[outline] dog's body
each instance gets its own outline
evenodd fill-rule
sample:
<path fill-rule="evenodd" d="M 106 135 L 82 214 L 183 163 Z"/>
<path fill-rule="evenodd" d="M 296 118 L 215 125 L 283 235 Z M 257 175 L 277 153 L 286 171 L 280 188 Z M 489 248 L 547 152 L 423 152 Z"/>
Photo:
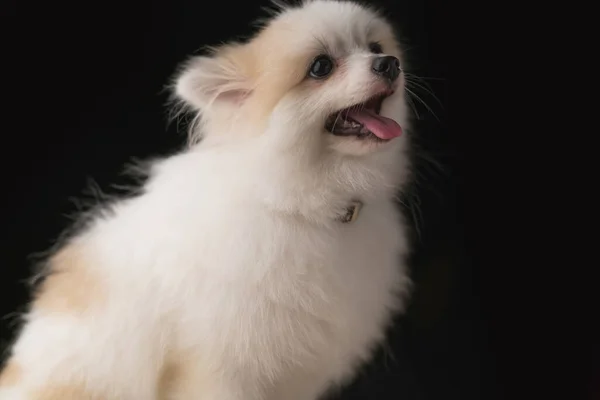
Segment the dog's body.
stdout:
<path fill-rule="evenodd" d="M 263 90 L 264 68 L 258 68 L 260 79 L 245 87 L 241 82 L 253 72 L 236 75 L 239 79 L 227 80 L 232 69 L 257 63 L 244 51 L 249 46 L 277 46 L 272 41 L 288 17 L 302 33 L 307 30 L 301 23 L 328 23 L 332 33 L 352 25 L 362 34 L 360 22 L 376 20 L 369 34 L 378 35 L 386 54 L 401 57 L 386 23 L 370 11 L 350 3 L 317 1 L 283 12 L 250 44 L 229 48 L 191 62 L 177 81 L 177 93 L 203 115 L 203 140 L 185 152 L 154 164 L 142 195 L 115 203 L 63 246 L 49 259 L 49 275 L 41 286 L 0 380 L 0 400 L 315 400 L 333 384 L 346 382 L 383 338 L 392 313 L 402 309 L 409 282 L 403 260 L 407 252 L 406 231 L 393 199 L 408 177 L 407 144 L 405 135 L 392 139 L 360 139 L 323 133 L 323 122 L 329 114 L 370 97 L 381 88 L 377 82 L 354 87 L 347 85 L 316 95 L 316 83 L 289 77 Z M 401 88 L 384 101 L 381 114 L 391 116 L 405 128 L 406 112 Z M 358 83 L 365 79 L 357 64 L 339 64 L 340 73 Z M 355 200 L 363 205 L 349 222 L 341 220 Z M 356 63 L 372 59 L 348 46 Z M 197 93 L 204 89 L 211 95 L 210 102 Z M 334 72 L 326 84 L 335 85 Z M 226 59 L 228 67 L 216 72 Z M 291 36 L 300 42 L 307 38 Z"/>

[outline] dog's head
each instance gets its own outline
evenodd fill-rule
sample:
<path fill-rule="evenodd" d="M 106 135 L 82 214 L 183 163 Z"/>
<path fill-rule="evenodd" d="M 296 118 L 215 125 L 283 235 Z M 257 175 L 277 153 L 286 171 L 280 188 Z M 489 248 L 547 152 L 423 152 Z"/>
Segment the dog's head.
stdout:
<path fill-rule="evenodd" d="M 230 43 L 214 49 L 210 55 L 195 57 L 187 63 L 176 81 L 176 95 L 200 114 L 202 123 L 199 130 L 206 137 L 215 140 L 235 140 L 238 136 L 277 135 L 276 140 L 292 144 L 306 137 L 314 144 L 340 153 L 358 155 L 371 154 L 388 145 L 402 135 L 407 116 L 404 94 L 404 80 L 400 46 L 389 23 L 375 11 L 349 1 L 312 0 L 295 7 L 282 7 L 252 39 L 244 43 Z"/>

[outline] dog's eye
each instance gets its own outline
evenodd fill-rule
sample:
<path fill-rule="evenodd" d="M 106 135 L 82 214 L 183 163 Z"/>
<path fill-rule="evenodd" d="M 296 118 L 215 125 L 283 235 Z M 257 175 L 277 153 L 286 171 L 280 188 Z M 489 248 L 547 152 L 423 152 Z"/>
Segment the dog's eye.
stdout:
<path fill-rule="evenodd" d="M 325 55 L 320 55 L 315 59 L 310 67 L 309 71 L 309 75 L 314 78 L 321 79 L 326 77 L 332 72 L 333 68 L 333 61 L 329 56 Z"/>
<path fill-rule="evenodd" d="M 384 52 L 383 51 L 382 47 L 379 43 L 375 42 L 371 42 L 370 44 L 369 42 L 369 49 L 372 53 L 376 54 L 380 54 Z"/>

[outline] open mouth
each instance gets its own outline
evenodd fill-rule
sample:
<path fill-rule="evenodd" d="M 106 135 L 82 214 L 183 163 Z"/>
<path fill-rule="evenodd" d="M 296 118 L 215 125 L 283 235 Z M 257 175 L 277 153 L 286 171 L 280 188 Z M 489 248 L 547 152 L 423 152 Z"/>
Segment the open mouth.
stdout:
<path fill-rule="evenodd" d="M 402 134 L 402 129 L 398 123 L 392 119 L 379 115 L 383 101 L 394 92 L 385 92 L 377 95 L 362 103 L 357 104 L 331 114 L 327 119 L 325 125 L 325 129 L 336 136 L 353 136 L 362 140 L 369 139 L 377 141 L 388 141 Z"/>

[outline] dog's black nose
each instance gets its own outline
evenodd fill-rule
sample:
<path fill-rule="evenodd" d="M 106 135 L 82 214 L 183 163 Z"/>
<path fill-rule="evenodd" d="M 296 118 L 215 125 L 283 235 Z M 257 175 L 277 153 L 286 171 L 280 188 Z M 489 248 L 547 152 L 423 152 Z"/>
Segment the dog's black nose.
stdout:
<path fill-rule="evenodd" d="M 376 74 L 386 78 L 393 82 L 397 79 L 401 71 L 399 59 L 395 57 L 391 56 L 382 56 L 374 59 L 372 66 L 372 71 Z"/>

